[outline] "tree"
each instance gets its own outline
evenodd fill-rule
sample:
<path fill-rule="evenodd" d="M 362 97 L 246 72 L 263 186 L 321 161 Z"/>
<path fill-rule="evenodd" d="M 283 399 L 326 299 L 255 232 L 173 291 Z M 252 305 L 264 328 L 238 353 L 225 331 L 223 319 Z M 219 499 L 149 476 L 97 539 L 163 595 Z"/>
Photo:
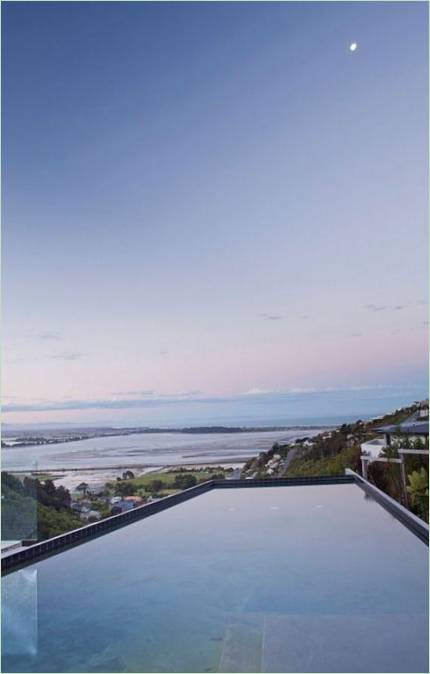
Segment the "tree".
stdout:
<path fill-rule="evenodd" d="M 195 476 L 191 474 L 178 474 L 175 478 L 173 485 L 175 488 L 183 490 L 194 486 L 197 484 L 197 480 Z"/>
<path fill-rule="evenodd" d="M 58 511 L 52 508 L 39 504 L 37 508 L 38 520 L 38 541 L 56 536 L 67 531 L 81 527 L 82 523 L 76 515 L 70 511 L 66 510 Z"/>
<path fill-rule="evenodd" d="M 135 475 L 134 474 L 131 470 L 125 470 L 127 471 L 123 472 L 122 477 L 124 480 L 133 479 L 134 479 Z"/>
<path fill-rule="evenodd" d="M 150 482 L 148 486 L 148 490 L 151 492 L 155 492 L 155 493 L 160 491 L 163 489 L 164 485 L 163 481 L 159 479 L 155 479 Z"/>
<path fill-rule="evenodd" d="M 6 496 L 9 491 L 15 492 L 20 494 L 25 495 L 27 492 L 25 488 L 25 483 L 30 478 L 24 478 L 24 484 L 17 478 L 13 475 L 5 471 L 2 471 L 1 476 L 2 495 Z"/>
<path fill-rule="evenodd" d="M 135 486 L 132 484 L 133 483 L 120 481 L 115 486 L 115 494 L 119 496 L 130 496 L 134 495 L 135 490 Z"/>
<path fill-rule="evenodd" d="M 49 480 L 44 484 L 37 479 L 25 478 L 23 484 L 13 476 L 7 473 L 2 473 L 2 532 L 5 539 L 13 540 L 34 539 L 42 540 L 81 526 L 80 520 L 70 509 L 70 493 L 63 487 L 56 488 L 53 482 Z"/>
<path fill-rule="evenodd" d="M 82 482 L 76 487 L 76 491 L 82 491 L 84 495 L 87 493 L 89 487 L 88 483 L 84 482 Z"/>

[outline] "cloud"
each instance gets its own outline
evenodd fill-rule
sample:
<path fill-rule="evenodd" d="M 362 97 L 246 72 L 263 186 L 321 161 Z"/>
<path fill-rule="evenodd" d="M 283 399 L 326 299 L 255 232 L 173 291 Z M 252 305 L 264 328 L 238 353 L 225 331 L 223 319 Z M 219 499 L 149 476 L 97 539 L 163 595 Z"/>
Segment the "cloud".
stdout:
<path fill-rule="evenodd" d="M 78 360 L 86 356 L 86 354 L 77 352 L 63 352 L 65 353 L 57 354 L 53 355 L 48 358 L 52 359 L 68 361 L 73 361 Z"/>
<path fill-rule="evenodd" d="M 268 396 L 272 396 L 278 398 L 282 398 L 298 394 L 316 394 L 340 392 L 362 391 L 366 391 L 392 388 L 392 385 L 381 384 L 376 385 L 362 385 L 343 387 L 297 387 L 284 390 L 273 391 L 256 388 L 258 387 L 249 389 L 243 396 L 255 395 Z M 241 396 L 235 396 L 236 398 Z"/>
<path fill-rule="evenodd" d="M 47 341 L 54 341 L 61 340 L 62 338 L 61 334 L 59 332 L 53 331 L 45 331 L 37 334 L 36 337 L 39 339 Z"/>
<path fill-rule="evenodd" d="M 28 403 L 12 403 L 3 405 L 3 412 L 36 412 L 99 409 L 128 409 L 148 407 L 154 407 L 166 404 L 177 404 L 183 402 L 194 400 L 197 402 L 208 402 L 214 400 L 209 398 L 192 398 L 197 392 L 182 392 L 177 394 L 161 394 L 145 395 L 140 397 L 126 398 L 118 398 L 114 397 L 109 399 L 80 400 L 43 401 Z"/>
<path fill-rule="evenodd" d="M 284 317 L 282 315 L 276 314 L 272 314 L 262 313 L 261 312 L 260 317 L 265 318 L 265 319 L 274 321 L 275 320 L 280 320 Z"/>
<path fill-rule="evenodd" d="M 127 395 L 136 396 L 140 396 L 144 397 L 148 396 L 152 396 L 156 393 L 155 392 L 154 390 L 131 390 L 133 391 L 116 392 L 112 392 L 113 397 L 114 396 L 129 396 Z"/>
<path fill-rule="evenodd" d="M 388 308 L 384 305 L 378 306 L 379 305 L 369 304 L 365 306 L 371 311 L 376 312 L 383 311 L 387 309 Z"/>
<path fill-rule="evenodd" d="M 304 388 L 298 387 L 300 388 L 293 388 L 289 390 L 290 391 L 284 393 L 284 395 L 290 394 L 294 395 L 298 394 L 302 394 L 317 393 L 319 389 L 315 388 Z"/>
<path fill-rule="evenodd" d="M 26 357 L 24 356 L 12 358 L 6 358 L 3 362 L 12 363 L 33 363 L 44 362 L 52 360 L 75 361 L 85 357 L 88 354 L 77 352 L 66 352 L 62 353 L 42 356 Z"/>
<path fill-rule="evenodd" d="M 161 400 L 166 399 L 183 399 L 190 398 L 194 396 L 202 395 L 202 392 L 197 390 L 177 392 L 178 393 L 159 393 L 154 390 L 130 390 L 132 391 L 114 392 L 111 394 L 114 396 L 134 396 L 139 397 L 143 399 L 157 399 Z"/>
<path fill-rule="evenodd" d="M 254 387 L 245 392 L 244 396 L 245 395 L 265 395 L 271 392 L 257 387 Z"/>
<path fill-rule="evenodd" d="M 373 312 L 386 311 L 386 310 L 391 311 L 397 311 L 405 309 L 408 305 L 407 304 L 391 306 L 383 305 L 368 304 L 367 303 L 366 308 Z"/>
<path fill-rule="evenodd" d="M 197 391 L 181 392 L 174 394 L 166 394 L 156 393 L 139 397 L 80 400 L 43 401 L 31 402 L 13 402 L 3 405 L 3 413 L 22 412 L 50 412 L 76 410 L 84 410 L 107 409 L 113 410 L 146 408 L 175 405 L 187 403 L 198 404 L 214 404 L 253 400 L 256 404 L 271 402 L 287 401 L 298 395 L 316 395 L 336 393 L 360 392 L 391 389 L 393 386 L 383 385 L 369 386 L 332 387 L 320 388 L 294 388 L 283 391 L 268 391 L 255 387 L 242 394 L 227 396 L 205 396 Z"/>
<path fill-rule="evenodd" d="M 48 330 L 38 332 L 30 332 L 25 335 L 25 339 L 35 340 L 48 341 L 58 341 L 64 339 L 60 332 Z"/>

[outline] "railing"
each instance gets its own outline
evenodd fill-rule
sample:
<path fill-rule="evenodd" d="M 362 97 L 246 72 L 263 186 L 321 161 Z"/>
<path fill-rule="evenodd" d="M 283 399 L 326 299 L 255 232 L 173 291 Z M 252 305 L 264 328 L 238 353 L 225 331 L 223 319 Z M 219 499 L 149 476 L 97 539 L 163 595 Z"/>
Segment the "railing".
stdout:
<path fill-rule="evenodd" d="M 429 525 L 405 507 L 357 473 L 349 469 L 345 469 L 345 474 L 353 477 L 356 484 L 364 490 L 367 494 L 373 498 L 392 515 L 401 522 L 427 545 L 429 544 Z"/>
<path fill-rule="evenodd" d="M 376 458 L 379 454 L 381 450 L 387 447 L 385 440 L 381 438 L 375 438 L 377 439 L 370 440 L 366 442 L 361 444 L 361 448 L 362 452 L 367 453 L 372 457 Z"/>
<path fill-rule="evenodd" d="M 399 447 L 392 445 L 387 445 L 383 439 L 375 439 L 362 444 L 361 448 L 365 453 L 361 455 L 362 474 L 365 480 L 368 475 L 368 467 L 370 463 L 377 462 L 399 464 L 400 468 L 401 482 L 403 499 L 405 506 L 409 506 L 409 498 L 408 494 L 405 464 L 405 460 L 404 455 L 429 455 L 429 449 L 411 449 Z M 375 455 L 375 448 L 385 449 L 389 447 L 398 452 L 399 457 L 380 456 L 379 452 Z"/>

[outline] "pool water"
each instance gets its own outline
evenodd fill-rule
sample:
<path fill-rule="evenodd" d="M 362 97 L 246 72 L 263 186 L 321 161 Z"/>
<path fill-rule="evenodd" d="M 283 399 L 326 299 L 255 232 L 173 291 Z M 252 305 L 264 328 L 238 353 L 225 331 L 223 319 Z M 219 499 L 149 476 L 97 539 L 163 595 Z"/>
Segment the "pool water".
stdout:
<path fill-rule="evenodd" d="M 213 490 L 167 510 L 3 577 L 3 672 L 428 672 L 428 547 L 354 484 L 328 485 L 225 489 Z"/>

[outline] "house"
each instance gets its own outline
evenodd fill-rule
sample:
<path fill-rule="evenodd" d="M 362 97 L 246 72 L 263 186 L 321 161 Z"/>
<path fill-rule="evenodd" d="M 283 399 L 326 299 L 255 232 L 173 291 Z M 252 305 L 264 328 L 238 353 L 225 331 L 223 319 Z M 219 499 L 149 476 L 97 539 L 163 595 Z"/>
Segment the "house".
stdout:
<path fill-rule="evenodd" d="M 80 519 L 86 522 L 91 521 L 99 520 L 101 519 L 101 515 L 99 511 L 95 510 L 89 510 L 88 512 L 82 513 L 81 512 Z"/>
<path fill-rule="evenodd" d="M 91 505 L 89 501 L 86 501 L 82 500 L 80 501 L 72 501 L 71 505 L 71 509 L 77 513 L 81 515 L 90 512 L 91 508 Z"/>
<path fill-rule="evenodd" d="M 139 496 L 126 496 L 121 500 L 132 502 L 134 505 L 134 507 L 138 507 L 136 506 L 141 505 L 145 502 L 143 498 Z"/>
<path fill-rule="evenodd" d="M 424 420 L 420 413 L 421 409 L 412 415 L 402 423 L 382 426 L 375 429 L 379 437 L 367 441 L 361 444 L 362 454 L 368 457 L 370 461 L 378 458 L 383 450 L 388 447 L 401 445 L 403 440 L 415 441 L 419 439 L 424 440 L 428 447 L 429 427 L 428 419 Z"/>
<path fill-rule="evenodd" d="M 110 505 L 114 505 L 122 501 L 122 497 L 120 496 L 114 496 L 109 499 L 109 503 Z"/>
<path fill-rule="evenodd" d="M 429 422 L 422 419 L 419 411 L 400 424 L 383 426 L 376 429 L 376 433 L 384 435 L 385 442 L 387 446 L 391 445 L 393 440 L 400 440 L 405 437 L 413 441 L 419 439 L 427 439 L 428 443 L 429 429 Z"/>
<path fill-rule="evenodd" d="M 235 467 L 237 468 L 234 468 L 230 475 L 226 476 L 226 479 L 240 479 L 241 475 L 241 468 L 239 467 Z"/>
<path fill-rule="evenodd" d="M 86 493 L 91 495 L 95 495 L 95 496 L 99 495 L 104 491 L 105 487 L 105 483 L 103 482 L 94 482 L 87 488 Z"/>
<path fill-rule="evenodd" d="M 373 461 L 399 464 L 404 505 L 408 505 L 408 493 L 405 462 L 405 455 L 409 454 L 422 455 L 429 455 L 428 441 L 429 435 L 429 422 L 422 419 L 418 411 L 400 424 L 385 425 L 375 429 L 380 437 L 374 438 L 361 444 L 361 455 L 362 475 L 366 480 L 368 467 Z M 424 447 L 418 443 L 418 447 L 411 449 L 411 442 L 414 443 L 421 440 Z M 388 450 L 391 448 L 395 450 L 394 454 L 387 456 Z"/>
<path fill-rule="evenodd" d="M 121 500 L 116 502 L 111 509 L 111 513 L 112 515 L 116 515 L 133 509 L 134 507 L 134 503 L 121 499 Z"/>
<path fill-rule="evenodd" d="M 93 510 L 90 501 L 75 501 L 71 503 L 71 508 L 75 513 L 79 515 L 80 519 L 85 522 L 89 520 L 97 520 L 101 519 L 101 515 L 99 511 Z"/>

